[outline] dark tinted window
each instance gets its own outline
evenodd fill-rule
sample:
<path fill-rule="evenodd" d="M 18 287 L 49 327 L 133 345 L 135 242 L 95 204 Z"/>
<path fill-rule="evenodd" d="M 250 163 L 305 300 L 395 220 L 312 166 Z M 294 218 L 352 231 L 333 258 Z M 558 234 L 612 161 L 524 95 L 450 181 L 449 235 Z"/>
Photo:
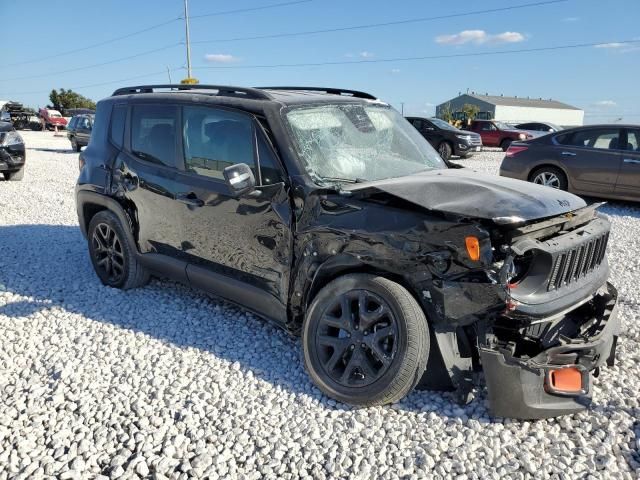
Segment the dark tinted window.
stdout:
<path fill-rule="evenodd" d="M 70 120 L 68 128 L 71 129 L 75 128 L 76 122 L 77 124 L 78 117 L 74 117 Z"/>
<path fill-rule="evenodd" d="M 413 119 L 411 122 L 416 129 L 421 130 L 422 130 L 424 125 L 422 120 L 420 119 Z"/>
<path fill-rule="evenodd" d="M 640 129 L 633 130 L 627 130 L 627 141 L 626 150 L 640 152 Z"/>
<path fill-rule="evenodd" d="M 594 129 L 582 130 L 575 132 L 566 138 L 564 144 L 573 146 L 600 149 L 617 149 L 624 148 L 619 146 L 619 130 L 612 128 L 604 128 L 602 129 Z"/>
<path fill-rule="evenodd" d="M 88 118 L 86 117 L 81 117 L 78 119 L 77 128 L 80 129 L 89 129 L 90 127 L 90 122 Z"/>
<path fill-rule="evenodd" d="M 255 173 L 255 161 L 253 123 L 251 117 L 238 113 L 225 110 L 202 107 L 184 107 L 183 114 L 183 138 L 185 162 L 185 170 L 205 176 L 219 179 L 223 179 L 223 171 L 226 167 L 240 163 L 246 163 Z"/>
<path fill-rule="evenodd" d="M 131 129 L 131 147 L 134 154 L 144 160 L 172 167 L 176 167 L 176 140 L 177 108 L 169 105 L 137 105 L 132 108 Z"/>
<path fill-rule="evenodd" d="M 262 133 L 260 132 L 258 136 L 258 150 L 260 169 L 263 185 L 268 185 L 284 181 L 284 177 L 282 169 L 275 156 L 274 152 Z"/>
<path fill-rule="evenodd" d="M 126 105 L 116 105 L 112 111 L 111 120 L 111 126 L 110 137 L 115 146 L 122 147 L 123 143 L 125 123 L 127 111 Z"/>

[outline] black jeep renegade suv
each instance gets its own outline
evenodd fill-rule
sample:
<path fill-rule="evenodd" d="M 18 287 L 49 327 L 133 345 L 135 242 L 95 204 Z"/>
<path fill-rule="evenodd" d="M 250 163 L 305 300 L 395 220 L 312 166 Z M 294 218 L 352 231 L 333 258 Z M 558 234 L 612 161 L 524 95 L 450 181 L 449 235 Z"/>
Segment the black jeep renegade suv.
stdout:
<path fill-rule="evenodd" d="M 90 145 L 81 153 L 77 197 L 78 216 L 96 273 L 104 284 L 125 289 L 143 285 L 151 274 L 166 275 L 230 300 L 302 336 L 305 363 L 312 379 L 327 395 L 362 407 L 398 401 L 416 386 L 455 388 L 463 401 L 470 398 L 474 370 L 484 370 L 492 414 L 522 418 L 538 418 L 578 411 L 588 404 L 592 390 L 591 372 L 613 362 L 619 325 L 616 313 L 616 289 L 608 283 L 606 249 L 610 226 L 607 219 L 574 195 L 537 185 L 462 169 L 450 169 L 422 136 L 389 105 L 368 94 L 354 91 L 303 87 L 244 88 L 221 86 L 158 85 L 122 88 L 98 104 Z"/>

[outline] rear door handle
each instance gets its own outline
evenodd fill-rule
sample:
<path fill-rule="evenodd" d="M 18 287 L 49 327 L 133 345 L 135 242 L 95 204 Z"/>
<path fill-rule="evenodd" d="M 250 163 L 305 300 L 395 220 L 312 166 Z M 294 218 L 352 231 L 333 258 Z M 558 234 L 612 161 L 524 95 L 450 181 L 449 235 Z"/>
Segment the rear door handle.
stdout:
<path fill-rule="evenodd" d="M 191 192 L 186 194 L 180 194 L 176 195 L 176 200 L 189 206 L 196 207 L 202 207 L 205 203 L 195 195 L 195 194 Z"/>
<path fill-rule="evenodd" d="M 560 155 L 565 156 L 576 156 L 576 154 L 572 152 L 564 151 L 560 153 L 562 154 Z"/>
<path fill-rule="evenodd" d="M 633 164 L 640 164 L 640 160 L 636 159 L 624 159 L 623 161 L 624 163 Z"/>

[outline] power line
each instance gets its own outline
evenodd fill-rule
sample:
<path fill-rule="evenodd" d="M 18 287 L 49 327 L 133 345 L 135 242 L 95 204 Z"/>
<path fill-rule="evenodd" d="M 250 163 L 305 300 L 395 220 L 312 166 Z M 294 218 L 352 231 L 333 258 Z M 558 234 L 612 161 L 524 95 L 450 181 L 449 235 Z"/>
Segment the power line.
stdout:
<path fill-rule="evenodd" d="M 177 67 L 170 69 L 164 69 L 159 71 L 147 73 L 131 77 L 103 82 L 79 86 L 73 86 L 68 89 L 72 90 L 81 90 L 81 89 L 120 83 L 156 75 L 165 74 L 168 72 L 173 72 L 181 70 L 184 70 L 184 67 Z M 49 91 L 40 90 L 42 91 L 15 92 L 10 94 L 2 93 L 6 96 L 20 95 L 35 94 L 48 93 Z"/>
<path fill-rule="evenodd" d="M 252 12 L 287 6 L 295 5 L 305 3 L 309 3 L 315 0 L 294 0 L 296 1 L 291 1 L 274 4 L 266 5 L 258 7 L 254 7 L 231 10 L 224 11 L 198 15 L 190 15 L 190 19 L 195 19 L 209 17 L 226 15 L 231 14 Z"/>
<path fill-rule="evenodd" d="M 4 67 L 10 67 L 36 63 L 65 56 L 99 47 L 148 32 L 184 19 L 183 14 L 169 20 L 126 34 L 111 38 L 106 40 L 82 47 L 37 58 L 8 64 L 4 64 Z M 229 10 L 194 16 L 190 16 L 191 19 L 196 18 L 201 18 L 234 14 L 268 9 L 310 2 L 315 0 L 298 0 L 294 1 L 285 2 L 257 7 L 233 10 Z"/>
<path fill-rule="evenodd" d="M 315 62 L 248 65 L 232 65 L 206 66 L 192 67 L 196 69 L 246 69 L 303 67 L 324 66 L 343 65 L 368 64 L 429 60 L 469 57 L 494 56 L 498 55 L 530 53 L 536 52 L 595 47 L 609 42 L 598 42 L 596 43 L 588 43 L 554 46 L 523 49 L 502 50 L 494 51 L 438 55 L 376 59 L 369 59 L 345 61 Z M 640 43 L 640 39 L 636 40 L 623 40 L 615 43 L 628 44 Z"/>
<path fill-rule="evenodd" d="M 1 78 L 0 82 L 4 82 L 27 79 L 49 77 L 56 75 L 90 69 L 127 60 L 170 49 L 183 44 L 180 42 L 150 50 L 136 54 L 123 57 L 100 63 L 64 70 L 46 73 L 38 75 L 29 75 L 20 77 L 6 78 Z"/>
<path fill-rule="evenodd" d="M 100 42 L 83 47 L 35 59 L 3 65 L 6 67 L 35 63 L 76 53 L 109 44 L 117 41 L 135 36 L 161 27 L 182 19 L 182 17 L 178 17 L 173 19 L 157 24 L 151 26 L 144 29 L 120 36 L 116 37 Z"/>
<path fill-rule="evenodd" d="M 200 41 L 192 42 L 193 44 L 224 43 L 239 41 L 252 40 L 293 37 L 318 34 L 375 28 L 415 23 L 477 15 L 481 14 L 494 13 L 519 9 L 543 6 L 565 2 L 570 0 L 547 0 L 537 2 L 511 6 L 465 12 L 428 17 L 415 18 L 386 22 L 324 29 L 285 33 L 271 34 L 252 36 Z"/>

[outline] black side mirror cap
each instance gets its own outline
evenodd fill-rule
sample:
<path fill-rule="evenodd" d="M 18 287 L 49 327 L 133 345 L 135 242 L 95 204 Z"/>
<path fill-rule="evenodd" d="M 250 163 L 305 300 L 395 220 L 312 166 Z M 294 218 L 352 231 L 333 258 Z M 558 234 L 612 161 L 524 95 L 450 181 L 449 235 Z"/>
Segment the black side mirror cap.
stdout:
<path fill-rule="evenodd" d="M 255 190 L 255 178 L 252 171 L 246 163 L 239 163 L 225 168 L 223 171 L 225 181 L 231 192 L 236 196 L 244 196 L 249 194 Z"/>

